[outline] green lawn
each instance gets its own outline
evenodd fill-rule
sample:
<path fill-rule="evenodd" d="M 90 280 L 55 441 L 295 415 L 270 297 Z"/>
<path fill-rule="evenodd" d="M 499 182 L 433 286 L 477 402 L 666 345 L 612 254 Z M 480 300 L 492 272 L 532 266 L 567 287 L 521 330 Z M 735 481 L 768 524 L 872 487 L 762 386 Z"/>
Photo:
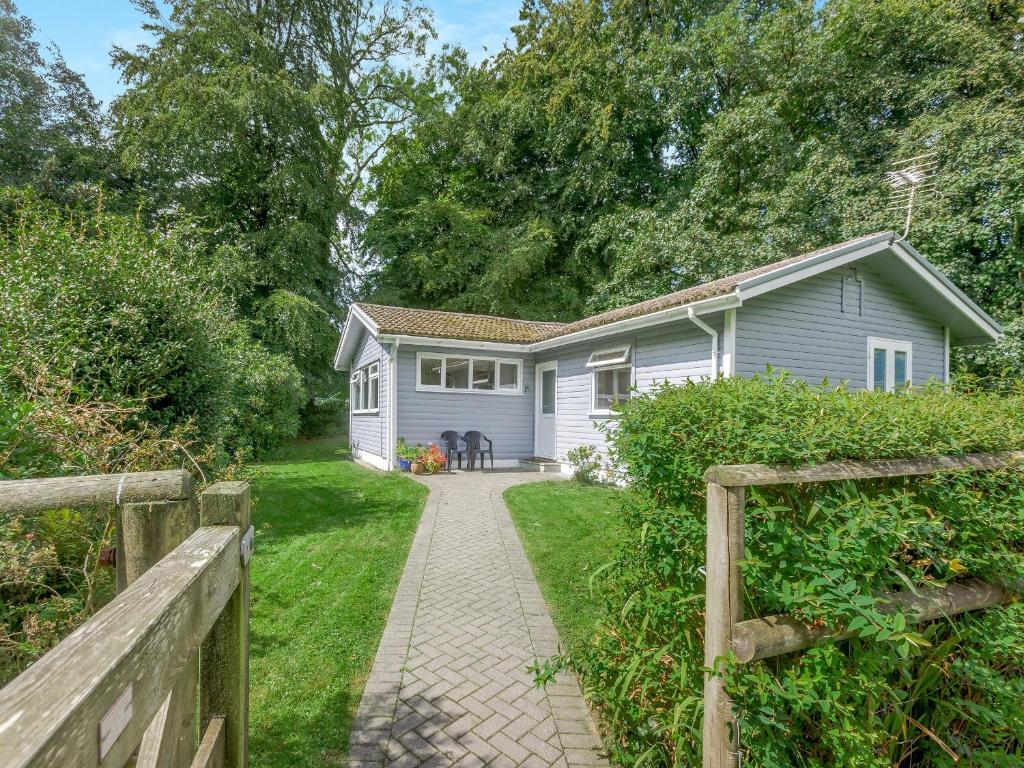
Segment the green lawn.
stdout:
<path fill-rule="evenodd" d="M 592 573 L 609 561 L 617 540 L 617 517 L 622 491 L 604 486 L 589 486 L 560 480 L 514 486 L 506 491 L 504 497 L 546 601 L 550 607 L 564 647 L 589 638 L 600 613 L 600 603 L 591 592 L 589 582 Z"/>
<path fill-rule="evenodd" d="M 427 488 L 398 474 L 382 474 L 354 465 L 340 447 L 343 438 L 300 441 L 258 467 L 259 475 L 252 483 L 256 548 L 251 568 L 251 698 L 250 747 L 252 768 L 344 766 L 349 730 L 427 494 Z"/>

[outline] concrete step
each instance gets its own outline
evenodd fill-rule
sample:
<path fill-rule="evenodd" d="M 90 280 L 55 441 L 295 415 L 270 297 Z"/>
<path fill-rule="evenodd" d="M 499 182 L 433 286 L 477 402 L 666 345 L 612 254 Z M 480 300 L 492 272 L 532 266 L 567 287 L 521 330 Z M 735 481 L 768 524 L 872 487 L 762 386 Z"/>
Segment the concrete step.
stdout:
<path fill-rule="evenodd" d="M 561 463 L 547 459 L 537 457 L 533 457 L 528 459 L 521 459 L 519 462 L 520 469 L 538 472 L 546 472 L 561 473 Z"/>

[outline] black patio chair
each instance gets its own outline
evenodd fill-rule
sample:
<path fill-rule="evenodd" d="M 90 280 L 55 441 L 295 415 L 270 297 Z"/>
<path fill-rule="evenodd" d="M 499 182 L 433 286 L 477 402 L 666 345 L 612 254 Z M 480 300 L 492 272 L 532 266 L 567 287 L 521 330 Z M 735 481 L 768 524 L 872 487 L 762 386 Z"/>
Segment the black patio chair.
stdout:
<path fill-rule="evenodd" d="M 479 456 L 482 471 L 484 468 L 484 455 L 490 455 L 491 469 L 494 469 L 493 442 L 480 432 L 474 430 L 466 432 L 463 438 L 467 445 L 468 461 L 468 468 L 471 470 L 475 468 L 476 457 Z M 487 442 L 487 448 L 482 447 L 483 442 Z"/>
<path fill-rule="evenodd" d="M 451 472 L 451 465 L 453 456 L 457 457 L 458 467 L 461 471 L 462 458 L 464 450 L 458 446 L 460 441 L 465 442 L 465 439 L 454 430 L 446 430 L 441 435 L 441 439 L 444 443 L 445 447 L 447 466 L 447 471 Z"/>

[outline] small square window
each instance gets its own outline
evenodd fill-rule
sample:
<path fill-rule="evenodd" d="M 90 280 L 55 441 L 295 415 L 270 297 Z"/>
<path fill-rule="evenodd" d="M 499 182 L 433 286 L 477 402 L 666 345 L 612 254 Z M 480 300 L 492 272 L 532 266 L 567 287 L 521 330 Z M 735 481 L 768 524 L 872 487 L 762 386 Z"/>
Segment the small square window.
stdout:
<path fill-rule="evenodd" d="M 519 389 L 519 365 L 515 363 L 500 362 L 498 369 L 498 388 L 501 390 L 508 390 L 513 391 Z"/>
<path fill-rule="evenodd" d="M 421 357 L 419 363 L 420 386 L 433 386 L 440 387 L 442 384 L 442 358 Z"/>
<path fill-rule="evenodd" d="M 608 412 L 614 404 L 624 402 L 630 399 L 631 375 L 631 367 L 626 366 L 611 368 L 602 368 L 594 371 L 594 398 L 593 407 L 596 412 Z"/>
<path fill-rule="evenodd" d="M 486 359 L 473 359 L 472 364 L 472 388 L 475 390 L 495 390 L 495 361 Z"/>
<path fill-rule="evenodd" d="M 457 357 L 447 357 L 445 360 L 445 388 L 449 389 L 464 390 L 468 390 L 470 381 L 470 368 L 471 362 L 469 358 Z"/>

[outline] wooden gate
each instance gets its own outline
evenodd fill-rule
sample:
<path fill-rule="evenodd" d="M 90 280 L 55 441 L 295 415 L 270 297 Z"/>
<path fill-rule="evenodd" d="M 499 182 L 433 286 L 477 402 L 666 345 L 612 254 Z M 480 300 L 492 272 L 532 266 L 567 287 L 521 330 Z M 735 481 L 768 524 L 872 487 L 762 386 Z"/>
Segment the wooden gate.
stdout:
<path fill-rule="evenodd" d="M 116 505 L 118 521 L 117 548 L 118 596 L 0 692 L 0 764 L 6 768 L 120 768 L 126 765 L 150 768 L 247 767 L 248 691 L 249 557 L 253 548 L 248 484 L 234 481 L 213 485 L 196 498 L 190 473 L 174 471 L 0 482 L 0 515 L 56 508 Z"/>

